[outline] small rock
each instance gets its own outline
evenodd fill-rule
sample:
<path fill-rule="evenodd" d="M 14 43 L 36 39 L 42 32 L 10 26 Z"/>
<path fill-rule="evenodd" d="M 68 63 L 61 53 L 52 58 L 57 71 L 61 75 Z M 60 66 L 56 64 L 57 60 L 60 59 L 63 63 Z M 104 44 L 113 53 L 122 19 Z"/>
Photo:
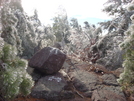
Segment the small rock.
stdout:
<path fill-rule="evenodd" d="M 101 77 L 104 84 L 109 85 L 118 86 L 118 83 L 115 76 L 112 74 L 105 74 Z"/>
<path fill-rule="evenodd" d="M 115 94 L 125 97 L 124 93 L 122 92 L 124 91 L 122 91 L 120 86 L 108 86 L 102 85 L 104 86 L 100 85 L 102 86 L 96 89 L 101 91 L 102 90 L 106 91 L 104 90 L 112 92 Z M 102 95 L 103 95 L 103 94 L 102 93 Z"/>
<path fill-rule="evenodd" d="M 27 70 L 27 72 L 31 75 L 33 73 L 34 69 L 35 68 L 28 67 Z"/>
<path fill-rule="evenodd" d="M 124 69 L 125 68 L 120 68 L 116 69 L 113 73 L 118 79 L 120 75 L 122 72 L 123 74 Z"/>
<path fill-rule="evenodd" d="M 108 90 L 94 90 L 92 95 L 92 99 L 91 97 L 92 101 L 126 101 L 126 100 L 125 96 L 122 96 Z"/>
<path fill-rule="evenodd" d="M 90 97 L 91 98 L 93 91 L 88 91 L 84 93 L 85 98 L 86 97 Z"/>
<path fill-rule="evenodd" d="M 57 73 L 61 68 L 66 58 L 66 55 L 58 49 L 56 48 L 48 47 L 46 47 L 44 48 L 39 51 L 31 58 L 29 62 L 29 66 L 35 68 L 41 72 L 46 74 L 50 74 Z"/>

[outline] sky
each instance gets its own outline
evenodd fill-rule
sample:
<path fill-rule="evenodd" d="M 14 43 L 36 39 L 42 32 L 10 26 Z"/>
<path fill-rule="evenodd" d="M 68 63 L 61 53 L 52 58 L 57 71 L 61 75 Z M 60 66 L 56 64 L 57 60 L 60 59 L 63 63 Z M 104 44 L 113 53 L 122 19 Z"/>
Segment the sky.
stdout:
<path fill-rule="evenodd" d="M 106 21 L 110 19 L 106 13 L 102 12 L 102 10 L 104 7 L 103 3 L 104 4 L 107 0 L 22 0 L 22 5 L 26 13 L 28 13 L 28 15 L 32 15 L 35 9 L 37 9 L 39 18 L 43 24 L 48 24 L 52 22 L 53 21 L 49 20 L 53 18 L 55 13 L 60 5 L 61 5 L 65 8 L 69 19 L 73 18 L 77 18 L 79 23 L 79 24 L 83 24 L 84 21 L 88 21 L 91 24 L 96 24 L 98 22 L 102 21 Z"/>

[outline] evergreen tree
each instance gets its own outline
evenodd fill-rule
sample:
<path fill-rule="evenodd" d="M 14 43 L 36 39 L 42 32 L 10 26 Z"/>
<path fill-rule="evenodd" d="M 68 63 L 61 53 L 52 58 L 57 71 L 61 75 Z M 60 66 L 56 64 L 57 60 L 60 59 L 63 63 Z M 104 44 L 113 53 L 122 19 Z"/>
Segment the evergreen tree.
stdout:
<path fill-rule="evenodd" d="M 100 27 L 96 28 L 94 25 L 90 25 L 87 21 L 84 22 L 85 26 L 86 27 L 81 28 L 78 23 L 76 18 L 71 19 L 72 22 L 71 23 L 72 28 L 70 30 L 70 36 L 68 38 L 70 42 L 69 49 L 70 49 L 70 53 L 74 55 L 75 53 L 75 59 L 76 61 L 80 61 L 83 60 L 81 61 L 89 60 L 88 57 L 88 52 L 90 48 L 93 44 L 95 44 L 99 37 L 102 32 Z"/>
<path fill-rule="evenodd" d="M 33 83 L 31 76 L 27 73 L 26 68 L 27 70 L 27 61 L 22 59 L 21 58 L 16 55 L 18 55 L 22 54 L 23 51 L 21 50 L 23 49 L 22 44 L 23 40 L 22 42 L 20 35 L 21 36 L 18 30 L 20 27 L 18 22 L 22 20 L 18 18 L 19 13 L 22 16 L 21 14 L 23 13 L 23 9 L 21 5 L 21 0 L 11 0 L 7 1 L 5 0 L 1 0 L 0 2 L 0 6 L 2 6 L 0 10 L 0 36 L 1 36 L 5 39 L 3 39 L 0 37 L 0 83 L 0 94 L 3 99 L 3 101 L 7 101 L 12 99 L 16 97 L 17 95 L 21 94 L 25 96 L 29 94 L 30 94 L 32 86 L 34 85 L 34 81 Z"/>
<path fill-rule="evenodd" d="M 113 32 L 117 34 L 117 35 L 119 34 L 123 36 L 124 36 L 124 33 L 128 28 L 131 22 L 130 19 L 130 17 L 133 13 L 133 11 L 129 12 L 126 10 L 126 6 L 131 3 L 132 0 L 108 0 L 105 4 L 105 8 L 102 10 L 105 12 L 110 16 L 111 16 L 114 18 L 110 21 L 104 22 L 100 22 L 100 24 L 103 28 L 108 30 L 109 32 Z"/>
<path fill-rule="evenodd" d="M 27 61 L 19 58 L 17 55 L 16 57 L 17 53 L 16 47 L 10 45 L 4 42 L 2 38 L 0 38 L 0 83 L 1 81 L 0 86 L 0 94 L 4 100 L 5 101 L 13 99 L 18 95 L 21 94 L 25 96 L 29 94 L 30 94 L 32 86 L 34 85 L 34 81 L 33 83 L 31 76 L 27 73 L 26 68 L 27 70 Z"/>
<path fill-rule="evenodd" d="M 2 36 L 7 43 L 12 45 L 16 47 L 18 51 L 18 55 L 21 56 L 27 56 L 29 59 L 34 53 L 34 49 L 36 45 L 37 47 L 37 40 L 36 42 L 37 36 L 35 33 L 35 29 L 36 29 L 34 25 L 34 23 L 39 23 L 36 21 L 37 22 L 33 22 L 33 19 L 29 17 L 25 14 L 21 5 L 21 1 L 19 0 L 11 0 L 10 2 L 6 2 L 3 4 L 3 8 L 1 10 L 1 17 L 2 31 L 1 38 Z M 36 19 L 37 21 L 37 16 Z"/>
<path fill-rule="evenodd" d="M 118 82 L 123 86 L 121 87 L 125 90 L 127 90 L 131 93 L 134 93 L 134 88 L 133 90 L 134 84 L 134 13 L 131 17 L 131 19 L 132 23 L 128 29 L 125 33 L 127 36 L 123 43 L 122 42 L 120 46 L 124 51 L 125 49 L 124 60 L 123 64 L 124 70 L 125 71 L 121 74 L 119 80 L 118 78 Z M 132 12 L 130 11 L 134 11 L 134 1 L 133 3 L 129 5 L 128 10 L 128 11 Z"/>
<path fill-rule="evenodd" d="M 60 44 L 64 47 L 66 42 L 67 44 L 69 41 L 68 42 L 67 38 L 69 34 L 69 26 L 66 10 L 61 6 L 60 6 L 58 11 L 55 17 L 56 18 L 53 18 L 54 23 L 53 24 L 53 30 L 54 34 L 56 37 L 56 41 L 62 43 Z"/>

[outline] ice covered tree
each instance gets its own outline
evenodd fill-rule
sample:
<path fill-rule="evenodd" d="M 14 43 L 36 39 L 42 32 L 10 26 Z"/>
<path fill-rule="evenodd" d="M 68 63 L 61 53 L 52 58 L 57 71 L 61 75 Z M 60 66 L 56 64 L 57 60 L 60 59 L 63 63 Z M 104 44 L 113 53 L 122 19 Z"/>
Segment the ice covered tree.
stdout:
<path fill-rule="evenodd" d="M 100 23 L 105 30 L 106 28 L 109 32 L 109 33 L 113 32 L 117 34 L 117 35 L 121 35 L 124 36 L 124 32 L 126 31 L 129 26 L 131 22 L 129 18 L 130 18 L 130 17 L 133 13 L 133 11 L 129 12 L 126 10 L 126 6 L 131 3 L 132 0 L 108 0 L 104 5 L 105 8 L 102 10 L 105 12 L 110 16 L 112 16 L 112 20 L 104 22 L 102 22 Z"/>
<path fill-rule="evenodd" d="M 83 23 L 85 23 L 85 27 L 83 28 L 80 27 L 76 19 L 73 19 L 71 25 L 73 25 L 73 26 L 70 31 L 69 42 L 70 40 L 70 53 L 75 56 L 74 58 L 79 61 L 83 61 L 88 60 L 88 51 L 89 51 L 91 46 L 96 43 L 97 39 L 99 36 L 101 32 L 101 29 L 98 27 L 97 29 L 95 26 L 89 25 L 90 24 L 86 21 Z"/>
<path fill-rule="evenodd" d="M 95 25 L 90 25 L 86 20 L 84 23 L 85 25 L 83 29 L 84 33 L 86 34 L 88 38 L 92 40 L 92 39 L 96 39 L 97 42 L 97 37 L 100 36 L 101 32 L 102 33 L 101 27 L 97 27 L 97 29 Z"/>
<path fill-rule="evenodd" d="M 7 101 L 12 99 L 19 95 L 19 94 L 26 95 L 30 94 L 31 90 L 32 87 L 34 83 L 32 80 L 31 76 L 26 72 L 27 66 L 27 61 L 22 59 L 17 56 L 18 55 L 22 53 L 22 45 L 21 47 L 22 42 L 16 28 L 18 24 L 18 20 L 20 20 L 15 16 L 16 12 L 23 12 L 23 9 L 21 5 L 20 0 L 12 0 L 8 1 L 2 0 L 0 12 L 0 35 L 1 36 L 5 38 L 3 39 L 0 37 L 0 82 L 0 94 L 3 100 L 3 101 Z"/>
<path fill-rule="evenodd" d="M 133 14 L 131 17 L 131 19 L 132 23 L 128 29 L 125 33 L 126 35 L 126 40 L 125 38 L 124 42 L 121 43 L 120 46 L 124 51 L 125 49 L 124 60 L 123 64 L 124 70 L 125 71 L 121 74 L 119 79 L 118 80 L 118 81 L 122 86 L 123 89 L 129 91 L 130 93 L 134 93 L 134 88 L 133 90 L 134 84 L 134 12 Z M 128 7 L 128 11 L 132 12 L 133 11 L 134 11 L 134 2 L 132 2 Z"/>
<path fill-rule="evenodd" d="M 71 20 L 70 26 L 72 26 L 72 28 L 80 29 L 79 28 L 78 20 L 75 18 L 71 18 L 70 22 Z"/>
<path fill-rule="evenodd" d="M 35 29 L 33 24 L 31 20 L 32 20 L 31 18 L 27 16 L 27 15 L 23 10 L 21 3 L 21 1 L 19 0 L 12 0 L 8 2 L 6 2 L 3 4 L 3 8 L 1 10 L 1 20 L 2 28 L 2 32 L 1 36 L 5 39 L 3 40 L 10 44 L 16 47 L 18 51 L 18 55 L 20 56 L 24 56 L 31 57 L 34 53 L 34 47 L 37 45 L 36 38 L 37 37 L 35 33 Z"/>
<path fill-rule="evenodd" d="M 54 34 L 56 37 L 56 41 L 61 43 L 61 46 L 64 47 L 66 42 L 67 44 L 68 42 L 67 38 L 69 34 L 69 25 L 66 11 L 63 6 L 59 6 L 58 11 L 56 13 L 55 17 L 53 19 L 53 23 L 54 21 L 53 26 L 53 30 Z"/>
<path fill-rule="evenodd" d="M 16 28 L 15 28 L 17 25 L 18 20 L 17 17 L 15 17 L 13 12 L 16 12 L 11 9 L 14 9 L 15 7 L 18 8 L 16 7 L 20 8 L 21 8 L 22 11 L 21 5 L 20 7 L 17 6 L 20 6 L 16 4 L 20 3 L 18 2 L 13 5 L 13 3 L 9 2 L 3 2 L 3 8 L 1 10 L 1 20 L 2 28 L 2 32 L 1 36 L 4 37 L 4 41 L 5 41 L 10 44 L 13 45 L 15 45 L 17 48 L 20 54 L 22 53 L 22 49 L 21 45 L 22 41 L 21 41 L 19 36 L 18 35 Z"/>
<path fill-rule="evenodd" d="M 2 38 L 0 38 L 0 83 L 1 81 L 0 86 L 0 95 L 1 95 L 3 100 L 6 101 L 10 100 L 14 98 L 18 95 L 20 94 L 25 96 L 29 94 L 30 94 L 32 86 L 34 85 L 34 81 L 33 83 L 31 76 L 26 72 L 27 66 L 27 61 L 19 58 L 19 57 L 15 55 L 17 55 L 17 51 L 16 47 L 10 45 L 4 42 Z"/>

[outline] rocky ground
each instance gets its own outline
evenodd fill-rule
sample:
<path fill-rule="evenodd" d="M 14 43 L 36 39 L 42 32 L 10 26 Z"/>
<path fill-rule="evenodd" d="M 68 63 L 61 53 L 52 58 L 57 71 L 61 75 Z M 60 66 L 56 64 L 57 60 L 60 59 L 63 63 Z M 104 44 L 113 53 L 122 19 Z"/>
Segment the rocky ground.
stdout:
<path fill-rule="evenodd" d="M 90 64 L 87 62 L 77 63 L 79 62 L 75 63 L 71 60 L 72 59 L 66 58 L 65 54 L 58 50 L 54 48 L 51 48 L 47 47 L 38 52 L 30 59 L 29 64 L 30 67 L 27 70 L 28 72 L 32 77 L 35 82 L 35 84 L 33 88 L 32 89 L 31 94 L 27 97 L 18 96 L 14 101 L 129 101 L 129 100 L 126 95 L 121 89 L 120 85 L 118 84 L 117 79 L 119 78 L 119 74 L 123 72 L 123 68 L 119 68 L 113 71 L 110 71 L 106 69 L 103 65 L 97 64 Z"/>
<path fill-rule="evenodd" d="M 98 68 L 98 71 L 91 69 L 95 65 L 89 65 L 85 63 L 81 64 L 77 64 L 73 65 L 71 64 L 67 61 L 65 61 L 65 62 L 62 69 L 57 73 L 49 75 L 43 75 L 36 71 L 33 68 L 29 68 L 28 71 L 32 76 L 36 83 L 32 90 L 31 95 L 28 97 L 19 97 L 12 101 L 128 101 L 128 100 L 122 90 L 121 90 L 119 85 L 116 80 L 117 80 L 119 74 L 121 73 L 122 69 L 119 69 L 115 71 L 106 73 L 107 70 L 99 70 Z"/>

